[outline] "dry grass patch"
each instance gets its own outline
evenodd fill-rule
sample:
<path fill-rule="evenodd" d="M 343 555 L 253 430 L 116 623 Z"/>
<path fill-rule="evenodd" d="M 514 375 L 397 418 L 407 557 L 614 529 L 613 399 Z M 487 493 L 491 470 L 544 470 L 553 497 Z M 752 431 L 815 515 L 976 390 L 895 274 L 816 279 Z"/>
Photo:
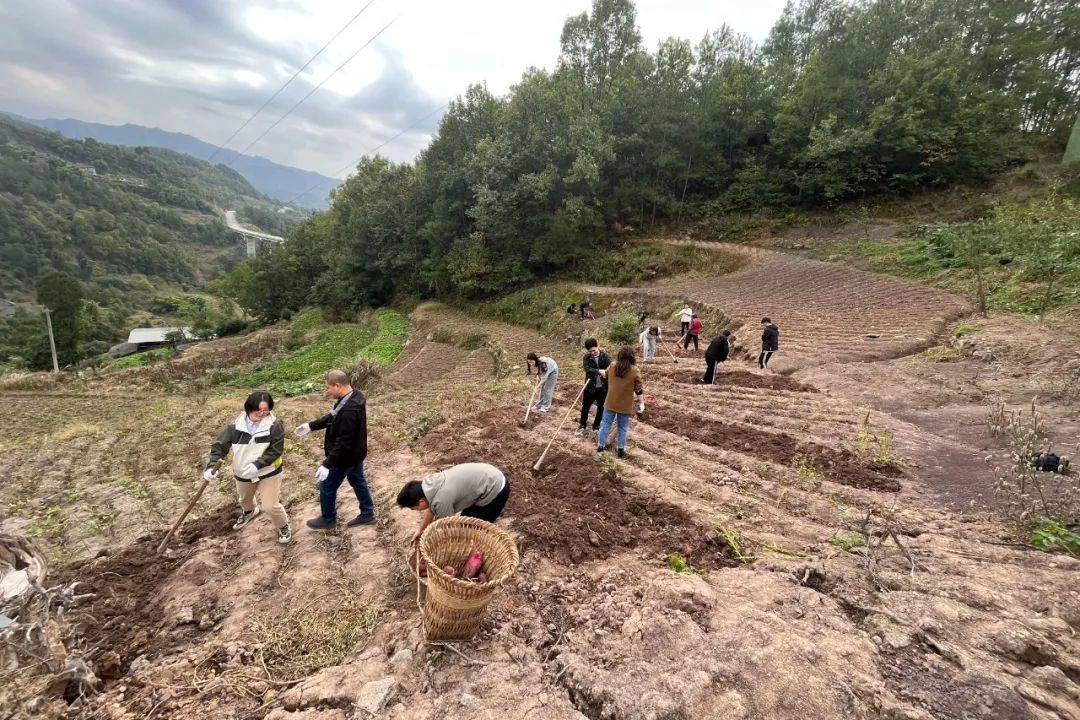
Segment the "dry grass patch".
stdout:
<path fill-rule="evenodd" d="M 277 617 L 268 619 L 258 618 L 253 622 L 252 629 L 262 648 L 264 664 L 275 674 L 275 679 L 286 682 L 303 678 L 323 668 L 341 664 L 358 644 L 368 639 L 382 620 L 384 609 L 380 604 L 368 601 L 349 590 L 339 587 Z"/>
<path fill-rule="evenodd" d="M 81 437 L 97 437 L 104 434 L 103 429 L 96 425 L 88 423 L 75 423 L 64 428 L 50 435 L 50 441 L 66 441 Z"/>

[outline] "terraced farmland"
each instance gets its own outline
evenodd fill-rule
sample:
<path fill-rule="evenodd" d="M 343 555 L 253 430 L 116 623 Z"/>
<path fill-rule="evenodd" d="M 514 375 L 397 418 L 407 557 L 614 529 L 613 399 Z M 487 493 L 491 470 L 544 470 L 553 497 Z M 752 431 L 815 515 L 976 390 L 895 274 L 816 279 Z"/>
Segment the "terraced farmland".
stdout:
<path fill-rule="evenodd" d="M 695 303 L 696 309 L 706 308 L 732 318 L 737 347 L 747 359 L 760 350 L 760 318 L 768 316 L 781 327 L 780 350 L 769 366 L 781 372 L 832 362 L 857 362 L 878 360 L 918 351 L 932 344 L 948 322 L 970 311 L 970 304 L 960 297 L 919 285 L 774 251 L 729 244 L 674 242 L 699 246 L 703 252 L 716 248 L 748 257 L 744 268 L 715 279 L 664 282 L 633 290 L 604 288 L 604 292 L 646 294 Z"/>
<path fill-rule="evenodd" d="M 963 720 L 971 717 L 1076 720 L 1080 671 L 1080 559 L 1024 548 L 1006 523 L 985 512 L 961 513 L 941 501 L 939 491 L 963 472 L 970 483 L 990 483 L 985 462 L 958 454 L 947 414 L 926 425 L 895 400 L 889 410 L 872 409 L 874 392 L 847 392 L 838 377 L 879 384 L 875 359 L 910 353 L 929 343 L 966 305 L 950 295 L 775 253 L 733 247 L 749 260 L 731 276 L 604 292 L 689 301 L 731 319 L 743 348 L 704 386 L 701 354 L 679 350 L 642 364 L 649 406 L 632 424 L 628 459 L 597 452 L 595 436 L 572 434 L 581 350 L 559 339 L 430 303 L 413 312 L 408 343 L 368 398 L 371 441 L 367 470 L 379 514 L 379 524 L 322 535 L 301 525 L 318 512 L 312 478 L 321 458 L 320 437 L 288 438 L 285 498 L 298 532 L 291 546 L 276 545 L 264 518 L 237 534 L 227 528 L 233 504 L 227 483 L 209 494 L 163 558 L 152 550 L 190 486 L 209 440 L 236 411 L 240 397 L 181 395 L 147 399 L 145 391 L 1 394 L 17 429 L 0 434 L 0 500 L 10 508 L 3 529 L 34 532 L 61 563 L 63 580 L 85 578 L 94 596 L 65 619 L 67 648 L 99 670 L 99 692 L 70 706 L 43 671 L 26 672 L 23 695 L 0 683 L 0 701 L 39 717 L 150 718 L 213 712 L 222 717 L 323 720 L 375 715 L 400 720 L 486 717 L 629 720 L 639 718 Z M 495 597 L 476 642 L 459 646 L 427 645 L 420 630 L 408 543 L 419 516 L 392 506 L 402 482 L 466 460 L 491 462 L 505 470 L 513 488 L 503 524 L 517 538 L 523 559 L 518 575 Z M 554 412 L 521 418 L 532 384 L 519 367 L 530 349 L 554 355 L 563 370 Z M 760 372 L 751 363 L 763 313 L 782 327 L 779 373 Z M 290 428 L 326 410 L 325 399 L 311 395 L 283 400 L 275 410 Z M 570 417 L 539 470 L 533 465 L 566 414 Z M 344 487 L 338 502 L 350 512 L 356 502 Z M 605 317 L 585 326 L 603 335 Z"/>

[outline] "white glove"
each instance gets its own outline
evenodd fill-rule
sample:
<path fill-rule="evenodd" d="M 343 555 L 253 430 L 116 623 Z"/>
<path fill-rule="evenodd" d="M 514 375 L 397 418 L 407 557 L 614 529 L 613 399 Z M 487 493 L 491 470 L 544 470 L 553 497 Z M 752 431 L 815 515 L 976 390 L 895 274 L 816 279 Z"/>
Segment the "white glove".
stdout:
<path fill-rule="evenodd" d="M 203 473 L 202 476 L 205 481 L 210 482 L 214 480 L 218 476 L 218 471 L 213 468 L 206 468 Z"/>
<path fill-rule="evenodd" d="M 315 476 L 316 482 L 320 483 L 328 477 L 329 473 L 329 469 L 324 466 L 320 466 L 317 470 Z"/>
<path fill-rule="evenodd" d="M 305 423 L 300 426 L 296 428 L 294 432 L 297 436 L 302 438 L 311 432 L 311 428 L 309 423 Z"/>
<path fill-rule="evenodd" d="M 239 472 L 239 477 L 243 479 L 252 479 L 258 477 L 259 469 L 252 463 L 250 463 Z"/>
<path fill-rule="evenodd" d="M 644 412 L 645 410 L 645 404 L 642 400 L 638 405 L 638 412 L 639 414 Z"/>

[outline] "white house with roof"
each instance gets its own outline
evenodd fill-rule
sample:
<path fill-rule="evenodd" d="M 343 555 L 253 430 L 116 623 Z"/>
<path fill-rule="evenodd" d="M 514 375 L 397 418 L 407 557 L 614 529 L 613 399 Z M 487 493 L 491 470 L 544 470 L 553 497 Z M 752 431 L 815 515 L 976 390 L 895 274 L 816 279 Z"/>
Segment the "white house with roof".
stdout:
<path fill-rule="evenodd" d="M 156 327 L 154 328 L 135 328 L 130 331 L 127 341 L 114 346 L 109 351 L 109 356 L 113 358 L 121 357 L 132 354 L 165 346 L 169 344 L 168 336 L 173 333 L 178 333 L 185 341 L 195 339 L 190 327 Z"/>

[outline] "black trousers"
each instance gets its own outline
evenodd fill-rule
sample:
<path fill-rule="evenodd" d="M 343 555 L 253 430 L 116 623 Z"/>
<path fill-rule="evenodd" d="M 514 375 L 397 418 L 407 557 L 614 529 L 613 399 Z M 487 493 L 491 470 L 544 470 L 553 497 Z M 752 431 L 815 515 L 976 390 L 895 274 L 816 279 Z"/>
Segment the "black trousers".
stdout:
<path fill-rule="evenodd" d="M 583 393 L 582 407 L 579 422 L 579 427 L 586 428 L 588 424 L 588 419 L 591 407 L 595 403 L 597 407 L 595 418 L 592 425 L 593 430 L 598 430 L 602 420 L 603 410 L 607 392 L 606 388 L 602 388 L 598 389 L 591 385 Z"/>
<path fill-rule="evenodd" d="M 696 352 L 699 348 L 699 335 L 686 335 L 683 344 L 684 350 L 688 348 L 688 347 L 692 340 Z"/>
<path fill-rule="evenodd" d="M 772 355 L 775 351 L 768 350 L 764 350 L 760 353 L 758 361 L 759 363 L 759 368 L 763 369 L 767 368 L 770 359 Z"/>
<path fill-rule="evenodd" d="M 491 502 L 486 505 L 473 505 L 461 511 L 462 516 L 472 517 L 494 523 L 501 514 L 504 509 L 510 495 L 510 485 L 509 478 L 506 478 L 505 484 L 503 489 Z"/>
<path fill-rule="evenodd" d="M 681 335 L 685 335 L 688 333 L 690 326 L 690 322 L 685 321 L 681 323 Z"/>
<path fill-rule="evenodd" d="M 706 358 L 707 367 L 702 381 L 706 384 L 712 384 L 714 381 L 716 368 L 718 361 L 710 358 Z"/>

